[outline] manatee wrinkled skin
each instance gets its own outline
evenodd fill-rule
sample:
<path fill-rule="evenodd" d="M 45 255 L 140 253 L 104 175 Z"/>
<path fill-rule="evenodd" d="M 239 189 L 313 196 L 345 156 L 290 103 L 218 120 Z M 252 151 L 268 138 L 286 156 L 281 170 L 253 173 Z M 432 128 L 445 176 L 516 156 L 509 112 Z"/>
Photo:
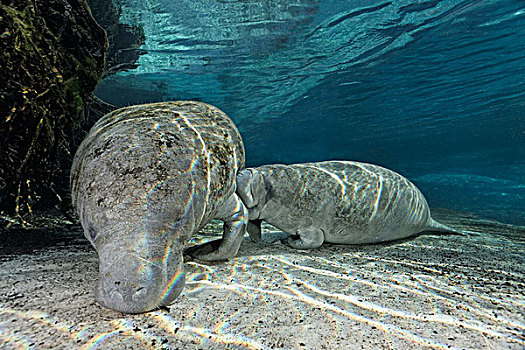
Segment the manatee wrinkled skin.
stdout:
<path fill-rule="evenodd" d="M 236 255 L 246 229 L 247 211 L 235 193 L 235 176 L 244 166 L 244 150 L 240 134 L 233 123 L 225 113 L 210 105 L 191 101 L 178 101 L 126 107 L 107 114 L 95 124 L 78 149 L 73 162 L 71 173 L 72 199 L 87 237 L 99 254 L 99 281 L 94 293 L 97 301 L 105 307 L 127 313 L 140 313 L 170 304 L 181 292 L 184 285 L 183 250 L 190 237 L 212 219 L 217 218 L 224 221 L 223 239 L 193 248 L 193 256 L 203 260 L 226 260 Z"/>
<path fill-rule="evenodd" d="M 377 165 L 348 161 L 326 161 L 324 162 L 287 165 L 276 164 L 244 169 L 237 176 L 237 193 L 247 208 L 249 215 L 248 232 L 253 240 L 257 241 L 261 239 L 261 222 L 265 221 L 283 231 L 292 234 L 287 242 L 292 248 L 303 249 L 317 248 L 325 242 L 343 244 L 360 244 L 382 242 L 405 238 L 423 231 L 459 232 L 437 222 L 430 217 L 430 210 L 423 195 L 416 186 L 397 173 Z"/>

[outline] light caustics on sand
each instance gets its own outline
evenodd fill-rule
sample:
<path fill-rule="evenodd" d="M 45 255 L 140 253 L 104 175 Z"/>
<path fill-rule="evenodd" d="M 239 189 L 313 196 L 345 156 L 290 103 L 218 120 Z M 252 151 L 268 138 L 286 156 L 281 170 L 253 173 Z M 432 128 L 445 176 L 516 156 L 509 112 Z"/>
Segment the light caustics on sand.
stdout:
<path fill-rule="evenodd" d="M 26 322 L 32 321 L 37 322 L 50 329 L 54 329 L 60 332 L 60 335 L 64 335 L 70 338 L 74 344 L 82 344 L 79 348 L 83 350 L 96 349 L 101 349 L 106 347 L 109 338 L 119 336 L 127 336 L 133 338 L 145 349 L 150 348 L 154 348 L 151 344 L 161 344 L 163 339 L 149 330 L 144 330 L 136 331 L 135 327 L 130 319 L 116 319 L 109 322 L 113 329 L 107 331 L 91 337 L 90 325 L 79 329 L 73 324 L 69 324 L 57 320 L 48 314 L 44 312 L 33 310 L 23 312 L 1 307 L 0 308 L 0 317 L 4 314 L 8 314 Z M 21 349 L 29 349 L 33 348 L 37 339 L 31 338 L 21 332 L 8 331 L 4 330 L 4 324 L 0 322 L 0 349 L 3 343 Z M 58 334 L 56 339 L 60 339 Z M 125 342 L 129 342 L 129 339 Z"/>
<path fill-rule="evenodd" d="M 331 337 L 347 333 L 350 328 L 362 332 L 371 327 L 391 338 L 409 342 L 415 346 L 439 349 L 454 348 L 454 343 L 443 343 L 443 332 L 458 329 L 465 337 L 484 339 L 518 345 L 525 345 L 525 340 L 522 335 L 525 325 L 506 316 L 504 312 L 493 313 L 499 306 L 512 310 L 523 309 L 523 303 L 518 296 L 512 305 L 494 296 L 479 294 L 461 284 L 461 275 L 444 276 L 438 264 L 427 264 L 410 260 L 399 260 L 370 256 L 364 253 L 344 253 L 342 259 L 333 260 L 325 257 L 313 257 L 305 254 L 293 255 L 258 255 L 237 258 L 228 263 L 227 269 L 194 262 L 186 262 L 187 285 L 182 297 L 201 299 L 203 294 L 214 296 L 213 303 L 190 302 L 191 307 L 182 319 L 159 310 L 141 315 L 142 320 L 153 319 L 155 327 L 145 327 L 133 317 L 115 319 L 106 324 L 104 333 L 93 334 L 91 326 L 80 328 L 54 318 L 46 313 L 35 311 L 18 311 L 0 307 L 0 316 L 10 315 L 27 323 L 39 323 L 46 328 L 54 329 L 84 349 L 101 349 L 115 343 L 138 344 L 147 350 L 160 344 L 168 349 L 176 343 L 231 346 L 250 349 L 268 349 L 261 325 L 281 316 L 284 310 L 291 313 L 282 320 L 294 323 L 320 314 L 330 320 L 325 326 L 333 328 L 324 336 Z M 5 321 L 0 324 L 0 343 L 28 349 L 34 340 L 26 334 L 15 333 L 5 326 L 10 320 L 4 317 Z M 283 305 L 285 309 L 271 309 L 259 315 L 254 314 L 260 305 Z M 209 319 L 207 313 L 224 307 L 224 311 Z M 407 266 L 410 270 L 391 269 L 387 266 Z M 407 303 L 397 303 L 397 296 L 406 298 Z M 432 335 L 432 329 L 440 332 Z M 371 268 L 368 263 L 378 264 Z"/>
<path fill-rule="evenodd" d="M 451 295 L 458 293 L 469 295 L 471 294 L 468 290 L 463 289 L 459 286 L 453 286 L 434 276 L 411 274 L 411 278 L 418 281 L 419 285 L 435 291 L 445 293 Z M 408 268 L 420 270 L 440 276 L 444 273 L 438 268 L 442 265 L 438 263 L 422 263 L 414 261 L 404 261 L 369 257 L 353 254 L 354 257 L 375 262 L 407 266 Z M 505 300 L 485 295 L 477 294 L 472 294 L 472 296 L 478 298 L 490 301 L 492 303 L 507 305 L 511 304 L 520 308 L 525 308 L 525 301 L 518 300 L 509 298 Z M 459 265 L 455 263 L 453 268 L 457 271 L 453 277 L 447 271 L 447 276 L 449 280 L 456 279 L 460 283 L 462 277 L 460 273 L 464 270 L 472 270 L 472 267 Z M 507 271 L 503 271 L 498 269 L 483 270 L 503 275 L 514 278 L 519 281 L 524 279 L 523 275 Z M 393 280 L 394 283 L 387 286 L 390 288 L 398 288 L 399 280 Z M 488 282 L 492 279 L 478 275 L 476 279 Z M 525 288 L 525 283 L 513 282 L 523 288 Z M 330 262 L 329 265 L 343 267 L 335 262 Z M 427 249 L 438 249 L 436 246 L 428 246 Z M 432 293 L 435 298 L 440 298 L 440 294 Z M 424 279 L 432 279 L 432 283 Z M 482 268 L 475 268 L 476 272 Z M 475 290 L 476 286 L 469 286 Z M 321 261 L 324 259 L 320 258 L 317 260 Z M 492 317 L 487 314 L 486 317 Z"/>
<path fill-rule="evenodd" d="M 507 305 L 511 304 L 521 308 L 525 308 L 525 303 L 518 300 L 505 300 L 471 293 L 459 285 L 451 286 L 432 276 L 416 274 L 410 274 L 409 279 L 406 275 L 396 278 L 381 275 L 375 276 L 387 281 L 383 284 L 376 283 L 365 279 L 356 277 L 352 274 L 352 270 L 358 272 L 360 268 L 354 267 L 350 270 L 348 266 L 332 260 L 317 257 L 313 258 L 309 257 L 303 257 L 307 260 L 321 262 L 334 268 L 343 269 L 344 273 L 340 273 L 329 270 L 314 268 L 309 266 L 296 264 L 285 258 L 276 256 L 275 255 L 274 259 L 290 267 L 338 279 L 346 280 L 375 288 L 387 290 L 397 290 L 448 302 L 455 306 L 460 306 L 464 308 L 475 309 L 480 316 L 484 316 L 498 322 L 506 321 L 504 323 L 518 327 L 525 327 L 525 325 L 516 323 L 512 321 L 499 318 L 497 319 L 491 315 L 484 309 L 471 304 L 466 304 L 443 296 L 437 293 L 442 293 L 451 296 L 455 294 L 469 295 L 475 298 L 484 299 L 496 304 Z M 412 266 L 426 271 L 440 275 L 441 271 L 432 268 L 428 268 L 425 264 L 395 260 L 379 259 L 355 255 L 360 259 Z M 369 274 L 369 271 L 361 270 L 362 273 Z M 458 279 L 462 277 L 457 276 Z"/>
<path fill-rule="evenodd" d="M 320 308 L 326 311 L 331 311 L 352 320 L 360 322 L 380 329 L 384 332 L 420 345 L 426 346 L 438 349 L 451 349 L 447 345 L 436 342 L 417 335 L 393 325 L 386 324 L 348 311 L 326 302 L 311 297 L 301 292 L 297 288 L 286 287 L 290 293 L 254 287 L 233 283 L 229 284 L 217 283 L 203 281 L 201 282 L 218 289 L 235 291 L 244 290 L 246 294 L 257 293 L 261 293 L 286 299 L 302 302 L 311 306 Z"/>
<path fill-rule="evenodd" d="M 110 321 L 110 323 L 115 329 L 98 335 L 92 338 L 81 347 L 82 350 L 97 349 L 107 348 L 105 343 L 109 337 L 116 336 L 127 336 L 133 338 L 140 344 L 142 349 L 154 349 L 156 344 L 161 344 L 165 343 L 165 339 L 152 331 L 147 329 L 141 329 L 139 330 L 135 327 L 130 319 L 118 319 Z M 163 348 L 171 349 L 169 345 L 165 344 Z"/>
<path fill-rule="evenodd" d="M 504 305 L 508 306 L 513 305 L 520 308 L 525 308 L 525 302 L 510 298 L 505 300 L 489 296 L 478 294 L 473 294 L 468 290 L 462 288 L 460 283 L 462 276 L 457 273 L 453 276 L 447 273 L 448 280 L 455 280 L 460 284 L 453 286 L 444 282 L 443 280 L 433 276 L 417 274 L 411 274 L 408 282 L 404 275 L 402 279 L 383 276 L 381 277 L 389 281 L 383 285 L 374 283 L 364 279 L 359 279 L 346 274 L 338 274 L 328 270 L 315 269 L 317 274 L 327 274 L 334 277 L 353 280 L 359 283 L 385 289 L 397 289 L 402 290 L 416 294 L 426 295 L 434 298 L 446 300 L 457 305 L 472 307 L 477 308 L 473 305 L 464 305 L 461 303 L 441 296 L 438 292 L 450 295 L 458 294 L 469 295 L 473 297 L 490 301 L 492 303 Z M 440 270 L 429 266 L 439 267 L 439 264 L 420 263 L 413 261 L 403 261 L 369 257 L 353 254 L 354 257 L 365 260 L 401 265 L 439 275 L 444 274 Z M 322 258 L 311 258 L 311 260 L 321 261 L 330 266 L 348 271 L 348 266 L 334 261 Z M 523 280 L 523 276 L 509 272 L 500 270 L 491 270 L 489 271 L 513 277 L 519 280 Z M 494 317 L 489 314 L 482 308 L 478 308 L 480 311 L 480 315 L 484 315 L 496 321 Z M 425 292 L 422 287 L 432 291 L 434 292 Z M 352 270 L 359 271 L 360 268 L 352 267 Z M 525 288 L 525 284 L 517 282 L 516 283 Z M 410 286 L 410 288 L 404 287 L 400 283 Z M 464 266 L 463 269 L 473 269 L 470 267 Z M 455 264 L 455 269 L 458 270 L 459 265 Z M 428 247 L 432 249 L 437 249 L 437 247 Z M 479 275 L 478 279 L 485 279 Z M 468 288 L 475 288 L 473 285 Z M 367 273 L 364 269 L 362 272 Z M 302 266 L 300 268 L 306 268 Z"/>
<path fill-rule="evenodd" d="M 507 301 L 478 294 L 474 294 L 458 285 L 451 286 L 432 276 L 425 275 L 411 274 L 409 279 L 392 279 L 387 276 L 377 276 L 387 281 L 383 284 L 356 277 L 349 273 L 343 274 L 329 270 L 316 268 L 295 263 L 281 256 L 273 256 L 269 258 L 276 260 L 292 269 L 303 270 L 315 274 L 348 281 L 387 291 L 398 290 L 402 292 L 409 293 L 432 300 L 442 301 L 449 304 L 454 308 L 469 310 L 469 312 L 497 323 L 503 323 L 515 329 L 525 329 L 525 324 L 511 320 L 500 315 L 497 317 L 493 315 L 486 309 L 478 305 L 477 299 L 484 299 L 494 304 L 507 305 L 512 304 L 520 308 L 525 308 L 525 304 L 517 300 L 511 300 Z M 285 277 L 295 283 L 299 282 L 312 291 L 320 295 L 330 296 L 347 301 L 360 307 L 374 311 L 396 315 L 397 311 L 367 303 L 362 303 L 355 296 L 324 291 L 305 281 L 299 281 L 291 272 L 287 272 Z M 401 312 L 400 316 L 420 321 L 437 322 L 459 325 L 463 327 L 496 336 L 506 336 L 500 333 L 493 334 L 490 329 L 476 325 L 470 325 L 449 316 L 429 316 L 421 317 Z M 322 258 L 302 257 L 308 260 L 322 262 L 331 266 L 345 269 L 349 268 L 337 262 Z M 402 262 L 398 260 L 378 259 L 359 256 L 363 259 L 374 260 L 396 264 L 406 264 L 414 267 L 417 263 Z M 454 295 L 469 296 L 469 303 L 454 299 Z M 440 275 L 441 271 L 433 269 L 426 270 Z"/>
<path fill-rule="evenodd" d="M 5 315 L 10 315 L 26 322 L 32 321 L 40 324 L 47 328 L 54 329 L 74 340 L 85 341 L 88 336 L 87 333 L 90 327 L 88 326 L 78 329 L 77 326 L 60 321 L 45 312 L 35 310 L 23 311 L 19 311 L 0 306 L 0 316 Z M 0 347 L 4 344 L 17 344 L 22 349 L 27 349 L 31 348 L 31 344 L 34 343 L 34 339 L 25 339 L 28 337 L 20 332 L 9 332 L 3 329 L 8 329 L 3 321 L 0 325 Z"/>
<path fill-rule="evenodd" d="M 265 267 L 264 262 L 273 260 L 279 262 L 281 267 L 278 271 L 288 283 L 283 288 L 287 289 L 290 293 L 232 282 L 228 284 L 212 282 L 208 279 L 192 282 L 188 284 L 199 284 L 202 291 L 204 285 L 221 290 L 228 290 L 237 295 L 250 298 L 254 298 L 254 293 L 289 299 L 341 315 L 349 319 L 368 324 L 382 330 L 386 333 L 402 339 L 408 340 L 420 345 L 436 348 L 448 348 L 448 345 L 418 335 L 403 329 L 397 325 L 384 323 L 348 310 L 346 307 L 342 308 L 323 301 L 330 298 L 349 304 L 369 313 L 375 313 L 380 317 L 387 315 L 408 321 L 440 324 L 444 326 L 458 327 L 485 335 L 504 339 L 521 344 L 525 343 L 520 337 L 519 329 L 525 329 L 525 325 L 500 316 L 493 316 L 489 311 L 476 304 L 477 296 L 455 286 L 454 290 L 434 289 L 432 285 L 420 277 L 414 278 L 414 282 L 410 282 L 405 286 L 390 281 L 384 285 L 362 279 L 346 274 L 340 274 L 332 271 L 304 266 L 291 261 L 281 256 L 259 256 L 252 259 L 263 263 L 257 267 Z M 457 309 L 467 310 L 473 314 L 496 323 L 503 323 L 517 331 L 511 331 L 515 336 L 499 332 L 497 326 L 492 327 L 477 320 L 465 320 L 459 317 L 445 315 L 437 310 L 433 313 L 413 313 L 406 311 L 389 308 L 375 303 L 363 301 L 355 295 L 330 292 L 322 289 L 307 281 L 293 276 L 293 269 L 302 270 L 317 275 L 322 275 L 332 278 L 345 280 L 352 283 L 359 283 L 370 287 L 388 290 L 396 290 L 406 293 L 416 294 L 427 301 L 428 306 L 432 305 L 432 301 L 438 301 Z M 474 305 L 452 299 L 454 292 L 469 296 Z M 294 285 L 304 288 L 315 296 L 308 295 L 293 286 Z M 268 275 L 277 270 L 267 265 Z M 243 264 L 239 264 L 244 266 L 243 270 L 250 270 Z M 449 298 L 438 293 L 443 293 L 450 296 Z M 266 283 L 258 283 L 259 286 Z M 429 291 L 423 290 L 427 287 Z"/>
<path fill-rule="evenodd" d="M 223 332 L 218 329 L 211 329 L 180 324 L 181 322 L 166 314 L 159 312 L 152 312 L 147 314 L 152 317 L 157 321 L 158 325 L 179 338 L 189 341 L 196 338 L 201 340 L 203 346 L 205 341 L 206 342 L 218 343 L 228 345 L 237 345 L 242 346 L 248 349 L 271 349 L 268 347 L 256 340 L 241 334 L 229 333 Z"/>
<path fill-rule="evenodd" d="M 123 342 L 129 345 L 131 339 L 143 349 L 156 349 L 155 345 L 161 344 L 166 349 L 171 349 L 165 338 L 156 334 L 151 330 L 135 328 L 131 319 L 116 319 L 109 322 L 113 329 L 103 332 L 91 337 L 89 335 L 91 326 L 87 326 L 79 330 L 75 330 L 75 326 L 56 320 L 46 313 L 37 311 L 29 311 L 23 312 L 0 307 L 0 314 L 10 314 L 22 320 L 39 322 L 44 326 L 59 331 L 61 335 L 66 335 L 76 344 L 82 344 L 79 349 L 86 350 L 107 348 L 110 338 L 119 337 L 119 342 Z M 208 329 L 182 325 L 169 316 L 158 312 L 152 312 L 145 315 L 152 317 L 172 335 L 183 340 L 189 341 L 200 338 L 225 344 L 235 344 L 244 346 L 249 349 L 268 349 L 263 345 L 242 335 L 228 335 L 216 333 Z M 0 322 L 0 346 L 5 345 L 14 346 L 19 349 L 33 349 L 36 340 L 19 332 L 5 330 Z M 122 335 L 128 339 L 121 339 Z"/>

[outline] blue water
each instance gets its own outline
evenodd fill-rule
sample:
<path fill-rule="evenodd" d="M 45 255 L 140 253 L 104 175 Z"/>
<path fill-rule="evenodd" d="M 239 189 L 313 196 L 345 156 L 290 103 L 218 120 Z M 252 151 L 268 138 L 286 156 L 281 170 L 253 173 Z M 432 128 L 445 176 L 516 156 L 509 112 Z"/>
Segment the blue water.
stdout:
<path fill-rule="evenodd" d="M 238 125 L 244 139 L 248 166 L 280 162 L 288 163 L 334 159 L 358 160 L 382 165 L 400 172 L 418 185 L 432 206 L 472 212 L 482 217 L 525 226 L 525 2 L 521 0 L 475 1 L 257 0 L 253 1 L 179 0 L 123 0 L 122 22 L 143 26 L 146 39 L 137 69 L 110 76 L 101 83 L 96 92 L 103 99 L 118 106 L 163 100 L 194 99 L 211 103 L 224 110 Z"/>

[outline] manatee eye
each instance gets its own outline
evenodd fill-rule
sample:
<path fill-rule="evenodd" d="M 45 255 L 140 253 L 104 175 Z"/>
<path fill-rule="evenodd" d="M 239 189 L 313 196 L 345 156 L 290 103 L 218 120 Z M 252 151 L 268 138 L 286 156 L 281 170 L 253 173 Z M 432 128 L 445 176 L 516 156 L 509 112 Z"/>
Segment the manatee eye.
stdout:
<path fill-rule="evenodd" d="M 264 180 L 263 179 L 264 183 L 266 198 L 267 200 L 271 199 L 274 195 L 274 186 L 272 181 Z"/>
<path fill-rule="evenodd" d="M 93 241 L 94 241 L 97 235 L 96 231 L 95 230 L 91 224 L 89 224 L 88 228 L 88 232 L 89 238 Z"/>

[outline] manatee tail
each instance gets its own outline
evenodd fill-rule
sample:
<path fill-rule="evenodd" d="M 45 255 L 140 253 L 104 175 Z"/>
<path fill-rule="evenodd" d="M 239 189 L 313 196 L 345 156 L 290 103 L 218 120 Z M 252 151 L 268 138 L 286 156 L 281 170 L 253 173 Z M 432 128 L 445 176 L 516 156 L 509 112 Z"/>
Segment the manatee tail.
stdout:
<path fill-rule="evenodd" d="M 446 225 L 440 223 L 431 218 L 430 218 L 428 226 L 428 231 L 434 231 L 447 233 L 461 235 L 465 235 L 465 232 L 458 230 L 452 228 Z"/>

